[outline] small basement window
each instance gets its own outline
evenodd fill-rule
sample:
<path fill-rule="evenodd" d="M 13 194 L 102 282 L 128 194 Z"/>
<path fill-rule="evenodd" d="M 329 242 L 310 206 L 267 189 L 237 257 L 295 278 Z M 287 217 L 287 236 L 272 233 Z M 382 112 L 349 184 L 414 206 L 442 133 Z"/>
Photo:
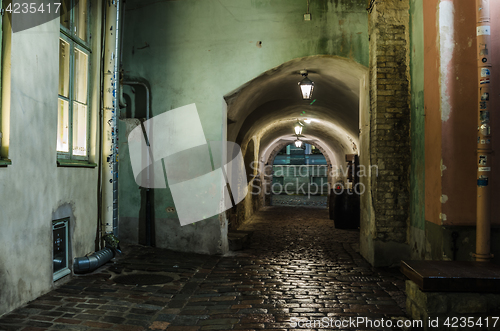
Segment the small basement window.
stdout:
<path fill-rule="evenodd" d="M 68 239 L 68 230 L 69 218 L 62 219 L 53 221 L 53 282 L 67 275 L 71 272 L 69 268 Z"/>

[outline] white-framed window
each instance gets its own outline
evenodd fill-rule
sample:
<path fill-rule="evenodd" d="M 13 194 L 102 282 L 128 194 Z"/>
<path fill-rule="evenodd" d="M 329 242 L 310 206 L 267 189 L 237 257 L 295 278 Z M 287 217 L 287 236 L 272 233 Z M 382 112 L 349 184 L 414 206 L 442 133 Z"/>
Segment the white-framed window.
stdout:
<path fill-rule="evenodd" d="M 10 51 L 8 54 L 4 54 L 4 43 L 10 43 L 10 38 L 6 38 L 6 40 L 3 40 L 3 36 L 4 24 L 8 26 L 10 19 L 7 19 L 5 23 L 3 22 L 4 15 L 0 15 L 0 167 L 5 167 L 11 164 L 11 162 L 8 158 L 8 149 L 5 142 L 8 140 L 6 134 L 8 135 L 9 127 L 9 123 L 5 119 L 6 115 L 3 113 L 2 104 L 2 85 L 3 81 L 8 79 L 11 77 L 4 77 L 2 74 L 4 63 L 4 56 L 10 57 Z M 5 1 L 0 0 L 0 8 L 5 11 Z M 9 32 L 10 26 L 6 28 L 6 32 Z M 5 15 L 7 16 L 10 14 L 6 11 Z M 10 50 L 10 46 L 6 48 Z M 5 34 L 10 37 L 10 32 L 9 35 Z"/>
<path fill-rule="evenodd" d="M 89 81 L 90 59 L 89 26 L 89 0 L 63 0 L 60 19 L 61 27 L 59 46 L 59 81 L 58 92 L 57 155 L 58 159 L 88 160 L 89 140 Z"/>

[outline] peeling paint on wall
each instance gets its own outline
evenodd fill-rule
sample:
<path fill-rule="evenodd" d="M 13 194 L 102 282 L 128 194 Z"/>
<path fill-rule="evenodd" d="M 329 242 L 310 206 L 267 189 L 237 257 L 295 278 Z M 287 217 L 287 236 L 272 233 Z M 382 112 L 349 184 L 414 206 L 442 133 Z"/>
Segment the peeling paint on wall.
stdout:
<path fill-rule="evenodd" d="M 449 77 L 449 71 L 451 71 L 455 43 L 454 42 L 454 7 L 452 1 L 441 1 L 439 5 L 439 29 L 440 51 L 440 65 L 441 111 L 441 120 L 444 122 L 448 120 L 452 111 L 450 102 L 451 86 L 451 81 Z"/>
<path fill-rule="evenodd" d="M 441 158 L 441 168 L 440 166 L 441 170 L 441 176 L 443 176 L 444 169 L 445 170 L 448 168 L 443 164 L 443 160 Z"/>
<path fill-rule="evenodd" d="M 448 196 L 443 194 L 440 199 L 441 203 L 446 203 L 448 200 Z"/>
<path fill-rule="evenodd" d="M 424 89 L 425 89 L 424 78 L 424 42 L 423 4 L 421 0 L 411 0 L 410 3 L 410 63 L 411 105 L 410 109 L 411 115 L 411 140 L 412 170 L 410 176 L 410 190 L 411 194 L 410 203 L 410 223 L 413 228 L 410 231 L 409 243 L 415 250 L 413 254 L 414 258 L 425 258 L 425 250 L 424 234 L 425 226 L 425 124 L 425 110 Z"/>

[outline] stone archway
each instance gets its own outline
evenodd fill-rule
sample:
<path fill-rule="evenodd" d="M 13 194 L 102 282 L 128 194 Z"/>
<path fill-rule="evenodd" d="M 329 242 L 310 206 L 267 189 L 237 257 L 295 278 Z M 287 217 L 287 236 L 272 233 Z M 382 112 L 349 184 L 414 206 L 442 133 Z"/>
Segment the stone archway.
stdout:
<path fill-rule="evenodd" d="M 333 56 L 310 56 L 289 61 L 264 73 L 225 96 L 227 108 L 227 125 L 226 134 L 228 141 L 233 141 L 242 146 L 243 155 L 246 155 L 247 146 L 251 140 L 254 144 L 254 161 L 264 165 L 269 164 L 270 156 L 274 158 L 281 145 L 293 138 L 293 125 L 299 117 L 311 119 L 311 123 L 306 126 L 303 133 L 315 146 L 319 146 L 331 165 L 339 160 L 345 159 L 345 154 L 357 154 L 362 146 L 369 146 L 369 133 L 369 127 L 362 126 L 362 119 L 369 118 L 369 107 L 367 78 L 368 74 L 367 68 L 349 59 Z M 255 210 L 266 203 L 263 193 L 256 203 L 254 194 L 250 194 L 232 210 L 228 212 L 233 224 L 239 224 L 252 215 Z M 309 70 L 309 78 L 315 82 L 314 100 L 303 101 L 296 83 L 301 79 L 300 70 Z M 268 183 L 264 173 L 260 172 L 261 186 L 262 191 Z M 249 183 L 249 192 L 253 191 L 255 179 Z M 369 162 L 369 158 L 365 156 L 364 161 Z M 371 199 L 366 199 L 367 203 L 371 204 Z M 250 160 L 247 155 L 246 164 Z M 369 153 L 368 147 L 365 153 Z"/>
<path fill-rule="evenodd" d="M 271 188 L 273 180 L 273 172 L 272 172 L 274 161 L 279 152 L 286 146 L 292 143 L 291 141 L 284 140 L 286 141 L 279 141 L 271 150 L 268 156 L 263 159 L 262 162 L 264 165 L 264 170 L 263 170 L 260 178 L 262 187 L 261 202 L 263 206 L 271 206 Z M 317 142 L 318 141 L 313 142 L 305 140 L 306 143 L 310 143 L 318 148 L 321 152 L 325 158 L 327 163 L 327 174 L 329 186 L 332 187 L 335 181 L 331 169 L 333 168 L 333 164 L 336 164 L 336 160 L 332 160 L 330 154 L 326 149 L 326 147 Z"/>

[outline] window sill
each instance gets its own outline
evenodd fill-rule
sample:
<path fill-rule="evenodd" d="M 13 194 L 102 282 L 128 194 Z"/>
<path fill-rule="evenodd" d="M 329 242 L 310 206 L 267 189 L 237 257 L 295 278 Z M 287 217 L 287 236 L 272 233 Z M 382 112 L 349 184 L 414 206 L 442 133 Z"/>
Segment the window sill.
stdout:
<path fill-rule="evenodd" d="M 89 161 L 77 160 L 70 160 L 58 159 L 57 162 L 57 167 L 65 167 L 84 168 L 93 168 L 97 167 L 97 164 L 88 162 Z"/>
<path fill-rule="evenodd" d="M 0 167 L 7 167 L 7 166 L 12 164 L 12 161 L 10 159 L 0 158 Z"/>

